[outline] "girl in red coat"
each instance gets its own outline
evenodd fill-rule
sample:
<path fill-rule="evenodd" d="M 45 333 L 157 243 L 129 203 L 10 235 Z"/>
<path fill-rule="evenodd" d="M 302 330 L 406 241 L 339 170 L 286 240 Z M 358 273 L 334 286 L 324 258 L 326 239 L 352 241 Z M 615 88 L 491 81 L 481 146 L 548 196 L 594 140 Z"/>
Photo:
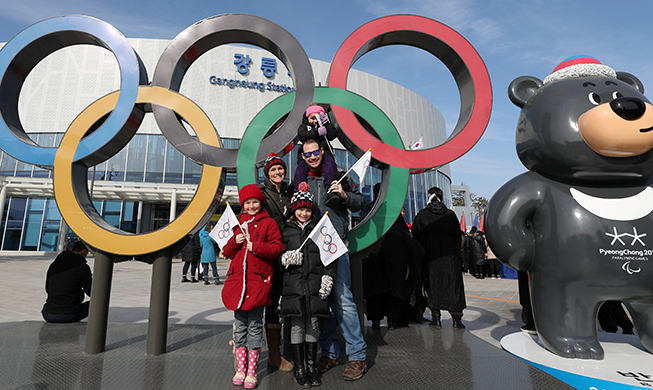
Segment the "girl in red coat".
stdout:
<path fill-rule="evenodd" d="M 232 260 L 222 292 L 223 303 L 228 310 L 234 310 L 235 320 L 234 336 L 237 362 L 237 371 L 233 379 L 233 385 L 242 385 L 246 388 L 255 388 L 258 384 L 258 365 L 263 339 L 263 319 L 264 307 L 271 304 L 271 285 L 274 268 L 274 262 L 284 251 L 283 240 L 277 224 L 262 207 L 263 195 L 258 186 L 252 184 L 243 187 L 239 193 L 239 198 L 244 211 L 240 216 L 240 226 L 235 228 L 235 236 L 223 247 L 223 254 Z"/>

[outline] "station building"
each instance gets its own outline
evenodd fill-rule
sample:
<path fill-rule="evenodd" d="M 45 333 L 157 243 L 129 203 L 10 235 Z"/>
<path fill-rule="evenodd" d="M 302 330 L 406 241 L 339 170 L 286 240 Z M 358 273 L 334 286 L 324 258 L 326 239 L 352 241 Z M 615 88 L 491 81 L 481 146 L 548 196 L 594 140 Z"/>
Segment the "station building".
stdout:
<path fill-rule="evenodd" d="M 161 133 L 152 114 L 147 114 L 137 133 L 125 148 L 108 160 L 89 169 L 88 185 L 95 207 L 107 222 L 125 231 L 139 233 L 155 230 L 165 225 L 183 210 L 193 197 L 203 168 L 174 148 Z M 249 123 L 262 108 L 276 98 L 293 90 L 293 82 L 282 62 L 271 53 L 248 45 L 225 45 L 213 49 L 196 60 L 185 75 L 179 92 L 194 101 L 211 120 L 226 148 L 237 148 Z M 120 71 L 112 53 L 97 46 L 80 45 L 59 50 L 41 61 L 29 75 L 20 93 L 19 114 L 23 127 L 33 141 L 43 147 L 57 147 L 70 123 L 89 105 L 104 95 L 119 89 Z M 75 236 L 63 220 L 54 200 L 51 170 L 18 161 L 4 152 L 0 152 L 0 206 L 0 251 L 47 252 L 62 250 Z M 415 93 L 390 81 L 356 70 L 350 70 L 347 88 L 373 102 L 391 119 L 399 131 L 406 148 L 421 138 L 426 148 L 442 144 L 446 138 L 444 118 L 433 105 Z M 434 185 L 443 189 L 447 205 L 451 207 L 451 177 L 449 165 L 444 165 L 428 172 L 411 175 L 406 203 L 406 220 L 410 222 L 427 201 L 426 191 Z M 158 60 L 170 41 L 151 39 L 127 39 L 144 63 L 151 81 Z M 337 140 L 333 143 L 338 166 L 347 170 L 357 160 Z M 316 86 L 326 84 L 330 63 L 311 59 Z M 227 200 L 238 206 L 236 174 L 229 172 L 221 208 Z M 363 191 L 367 201 L 373 201 L 372 185 L 381 181 L 381 171 L 373 168 L 366 175 Z M 292 179 L 297 158 L 295 149 L 285 156 L 288 181 Z M 263 181 L 263 171 L 258 169 L 259 179 Z M 193 129 L 187 126 L 187 130 L 194 135 Z"/>

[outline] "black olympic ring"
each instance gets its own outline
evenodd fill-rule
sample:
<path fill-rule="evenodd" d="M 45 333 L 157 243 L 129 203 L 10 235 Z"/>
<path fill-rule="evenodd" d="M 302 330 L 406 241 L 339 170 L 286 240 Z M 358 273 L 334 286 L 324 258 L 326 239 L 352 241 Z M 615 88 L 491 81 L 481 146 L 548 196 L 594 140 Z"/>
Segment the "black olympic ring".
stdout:
<path fill-rule="evenodd" d="M 301 123 L 304 112 L 313 100 L 314 76 L 309 59 L 299 42 L 287 31 L 273 22 L 256 16 L 243 14 L 226 14 L 208 18 L 189 27 L 177 36 L 160 57 L 153 78 L 152 84 L 178 92 L 185 73 L 194 61 L 209 50 L 223 44 L 234 43 L 245 43 L 255 45 L 274 53 L 288 69 L 295 85 L 296 97 L 290 114 L 281 127 L 261 142 L 256 161 L 264 160 L 272 150 L 283 156 L 282 151 L 289 145 L 295 143 L 297 129 Z M 155 106 L 153 110 L 158 126 L 171 144 L 181 152 L 196 161 L 205 164 L 224 167 L 237 167 L 238 149 L 217 148 L 202 142 L 190 136 L 171 109 L 161 106 Z"/>

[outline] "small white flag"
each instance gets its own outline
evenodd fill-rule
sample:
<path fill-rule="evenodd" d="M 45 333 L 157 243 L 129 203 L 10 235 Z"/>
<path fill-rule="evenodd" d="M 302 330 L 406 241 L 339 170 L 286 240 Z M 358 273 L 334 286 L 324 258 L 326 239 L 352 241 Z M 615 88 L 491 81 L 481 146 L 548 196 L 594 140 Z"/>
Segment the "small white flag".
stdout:
<path fill-rule="evenodd" d="M 225 211 L 222 215 L 213 229 L 209 234 L 218 244 L 222 248 L 226 245 L 230 238 L 234 235 L 233 228 L 239 224 L 236 216 L 228 203 L 227 203 Z"/>
<path fill-rule="evenodd" d="M 421 149 L 422 147 L 422 138 L 424 137 L 420 137 L 420 139 L 415 143 L 409 147 L 409 150 L 414 150 Z"/>
<path fill-rule="evenodd" d="M 333 226 L 327 214 L 325 213 L 317 225 L 308 237 L 316 244 L 319 250 L 321 262 L 326 266 L 349 251 Z"/>
<path fill-rule="evenodd" d="M 366 151 L 364 155 L 352 166 L 350 170 L 353 170 L 357 174 L 359 178 L 360 188 L 362 189 L 364 186 L 364 178 L 366 173 L 369 168 L 370 163 L 372 155 L 371 154 L 371 149 Z"/>

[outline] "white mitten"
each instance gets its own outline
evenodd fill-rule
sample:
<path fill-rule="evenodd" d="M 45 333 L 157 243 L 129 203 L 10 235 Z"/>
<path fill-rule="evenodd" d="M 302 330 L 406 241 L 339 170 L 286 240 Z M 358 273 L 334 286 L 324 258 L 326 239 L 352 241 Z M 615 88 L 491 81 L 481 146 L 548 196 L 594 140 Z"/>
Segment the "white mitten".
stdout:
<path fill-rule="evenodd" d="M 284 267 L 288 268 L 291 265 L 298 265 L 298 266 L 302 264 L 303 255 L 301 251 L 295 250 L 289 250 L 282 254 L 281 259 L 281 263 Z"/>
<path fill-rule="evenodd" d="M 333 279 L 331 276 L 327 275 L 322 275 L 321 280 L 321 286 L 319 292 L 319 297 L 323 300 L 327 298 L 331 292 L 333 284 Z"/>

